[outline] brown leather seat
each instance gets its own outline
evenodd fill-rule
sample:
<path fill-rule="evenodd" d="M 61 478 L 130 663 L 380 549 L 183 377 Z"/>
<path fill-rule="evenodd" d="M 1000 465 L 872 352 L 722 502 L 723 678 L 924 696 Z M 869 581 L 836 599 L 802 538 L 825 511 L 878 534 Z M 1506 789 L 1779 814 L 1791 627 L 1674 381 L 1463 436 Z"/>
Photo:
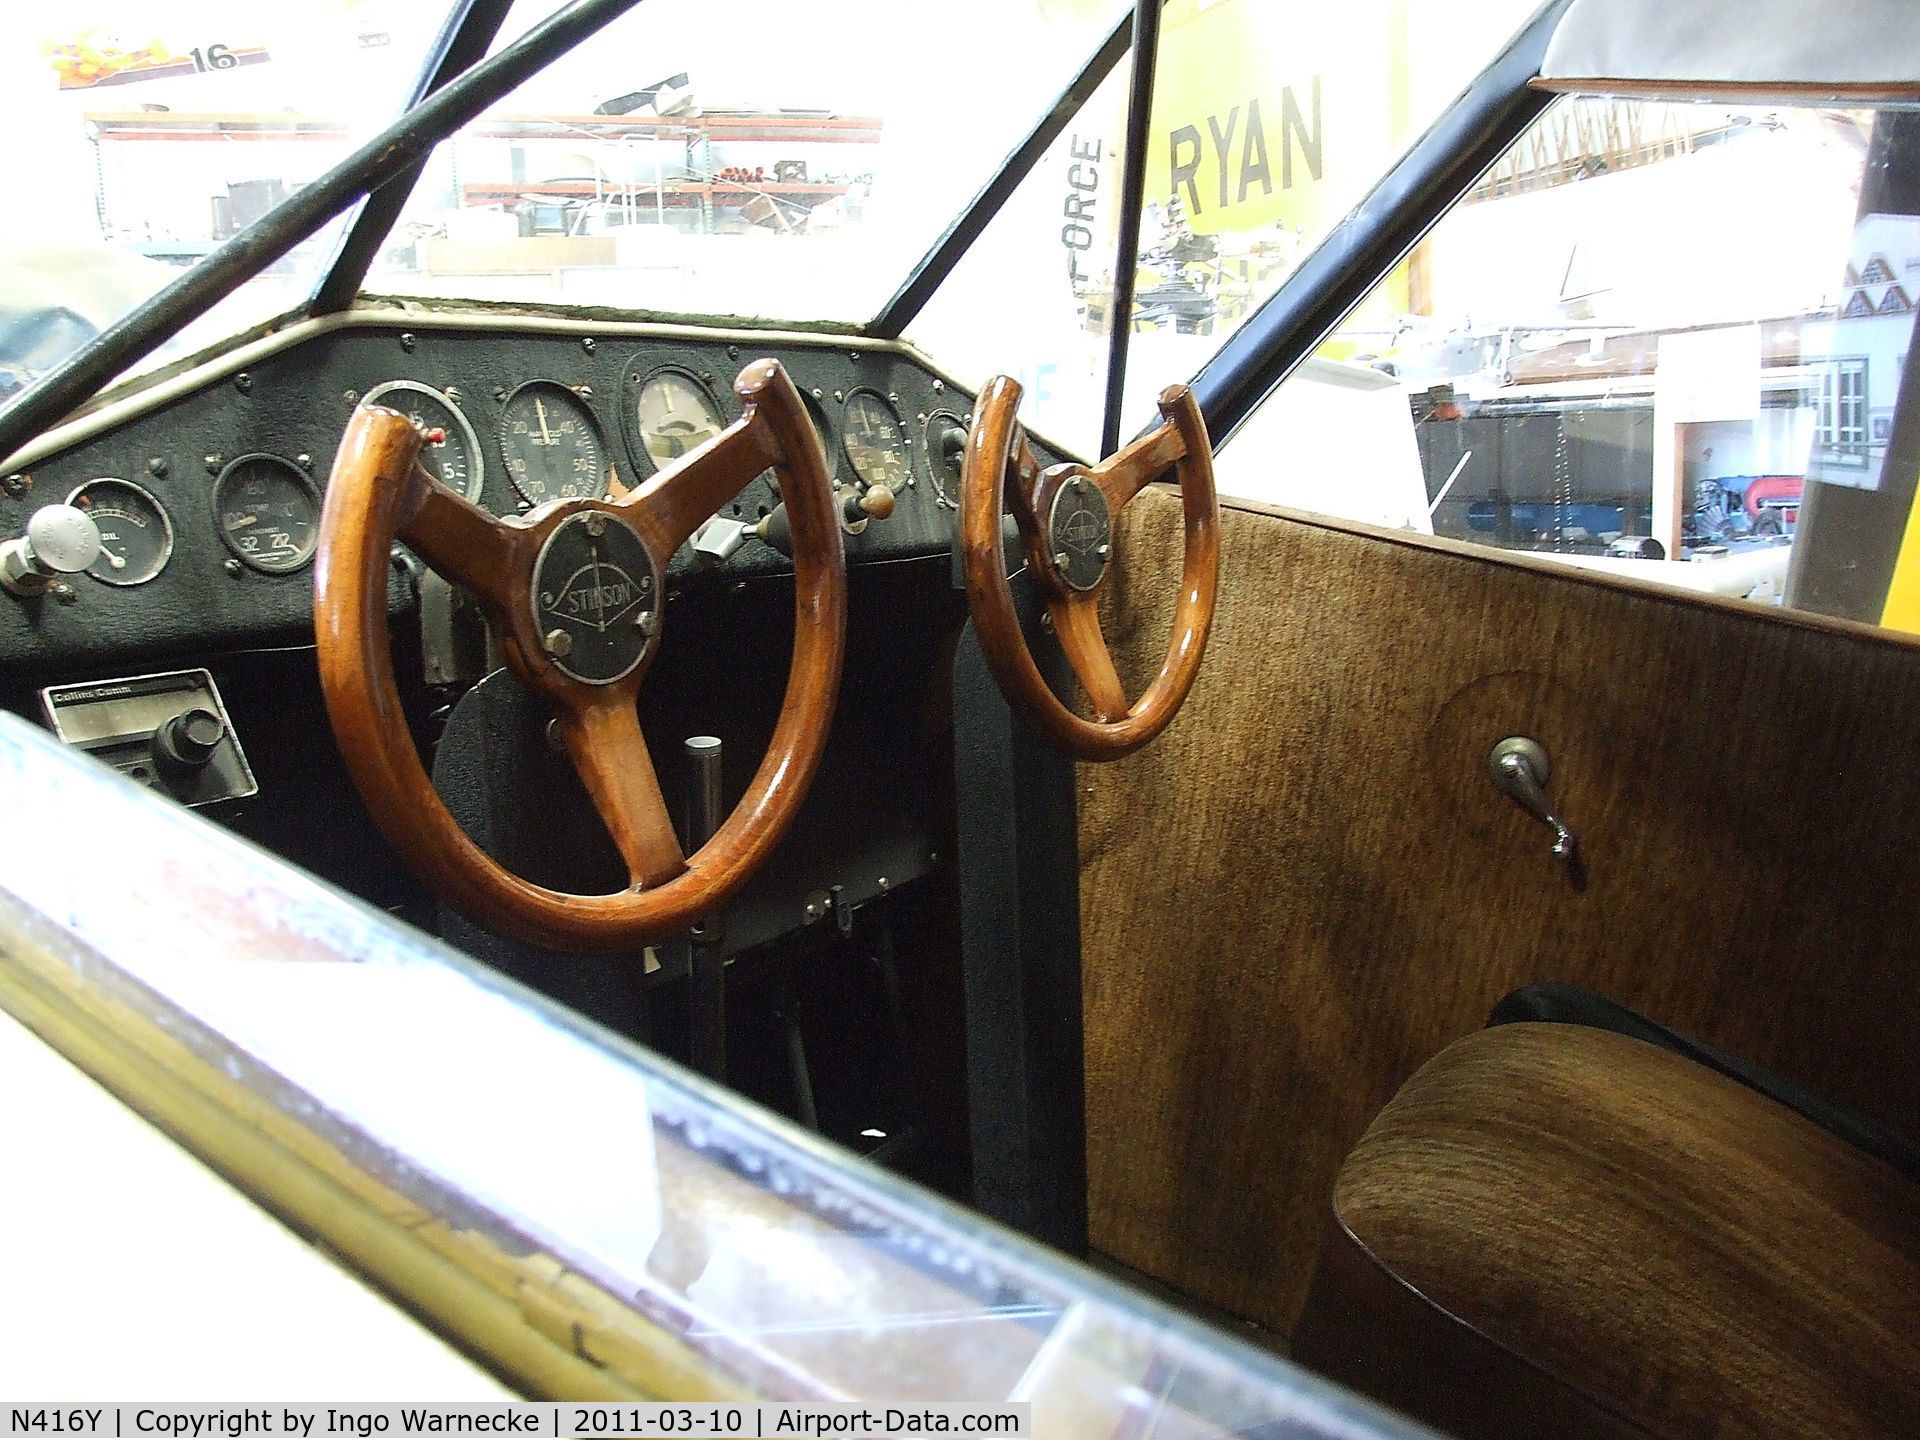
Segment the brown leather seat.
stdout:
<path fill-rule="evenodd" d="M 1420 1070 L 1377 1117 L 1337 1177 L 1332 1222 L 1293 1352 L 1304 1363 L 1459 1436 L 1912 1436 L 1920 1433 L 1920 1187 L 1788 1109 L 1726 1077 L 1639 1040 L 1585 1027 L 1524 1023 L 1484 1030 L 1455 1043 Z"/>

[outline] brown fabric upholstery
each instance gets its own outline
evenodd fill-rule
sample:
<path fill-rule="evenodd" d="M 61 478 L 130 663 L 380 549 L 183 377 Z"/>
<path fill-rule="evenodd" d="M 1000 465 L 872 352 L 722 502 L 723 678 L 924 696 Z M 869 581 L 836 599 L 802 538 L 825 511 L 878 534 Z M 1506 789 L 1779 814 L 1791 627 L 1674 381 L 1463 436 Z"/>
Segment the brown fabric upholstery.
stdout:
<path fill-rule="evenodd" d="M 1453 544 L 1229 507 L 1223 517 L 1219 612 L 1196 688 L 1167 733 L 1131 758 L 1079 770 L 1090 1217 L 1094 1248 L 1199 1300 L 1288 1335 L 1300 1313 L 1337 1171 L 1371 1120 L 1422 1063 L 1483 1022 L 1513 988 L 1549 978 L 1592 989 L 1919 1141 L 1920 872 L 1910 839 L 1920 807 L 1920 641 L 1760 606 L 1627 589 L 1618 581 Z M 1135 695 L 1164 657 L 1182 550 L 1179 499 L 1150 489 L 1120 513 L 1110 642 Z M 1487 781 L 1488 748 L 1509 734 L 1533 735 L 1552 755 L 1550 794 L 1579 834 L 1589 873 L 1577 892 L 1548 855 L 1548 835 Z"/>
<path fill-rule="evenodd" d="M 1420 1070 L 1378 1116 L 1340 1172 L 1334 1192 L 1336 1227 L 1296 1338 L 1297 1358 L 1465 1436 L 1528 1433 L 1501 1401 L 1505 1384 L 1570 1401 L 1553 1433 L 1617 1435 L 1630 1426 L 1653 1436 L 1910 1436 L 1920 1431 L 1920 1188 L 1782 1106 L 1690 1061 L 1631 1038 L 1581 1027 L 1527 1023 L 1481 1031 L 1452 1045 Z M 1461 1413 L 1460 1398 L 1471 1389 L 1488 1403 Z"/>

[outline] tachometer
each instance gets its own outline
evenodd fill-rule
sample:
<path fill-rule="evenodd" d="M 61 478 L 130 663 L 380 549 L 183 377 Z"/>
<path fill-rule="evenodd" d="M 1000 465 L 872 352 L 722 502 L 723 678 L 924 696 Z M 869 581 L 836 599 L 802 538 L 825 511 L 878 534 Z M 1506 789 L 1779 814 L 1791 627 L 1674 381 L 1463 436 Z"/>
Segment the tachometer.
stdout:
<path fill-rule="evenodd" d="M 726 423 L 715 400 L 703 384 L 690 374 L 673 368 L 664 368 L 649 376 L 638 392 L 635 402 L 637 429 L 647 454 L 656 468 L 665 467 L 720 433 Z"/>
<path fill-rule="evenodd" d="M 571 390 L 555 381 L 535 380 L 519 386 L 505 401 L 499 437 L 509 479 L 526 503 L 535 506 L 564 498 L 604 498 L 610 480 L 605 447 L 596 421 L 582 400 Z"/>
<path fill-rule="evenodd" d="M 471 423 L 446 394 L 420 382 L 397 380 L 380 384 L 365 394 L 362 404 L 383 404 L 404 414 L 430 437 L 420 453 L 420 464 L 429 474 L 471 501 L 479 502 L 485 473 L 479 441 Z"/>
<path fill-rule="evenodd" d="M 897 414 L 883 397 L 873 391 L 857 390 L 850 395 L 845 407 L 841 446 L 860 479 L 868 485 L 884 484 L 897 493 L 905 492 L 911 476 L 907 436 Z"/>
<path fill-rule="evenodd" d="M 171 521 L 164 508 L 148 491 L 128 480 L 103 476 L 80 485 L 68 496 L 68 503 L 90 515 L 101 533 L 101 553 L 86 572 L 93 578 L 114 586 L 135 586 L 154 579 L 166 565 L 172 553 L 174 537 Z"/>
<path fill-rule="evenodd" d="M 294 463 L 271 454 L 257 453 L 236 458 L 221 471 L 213 487 L 213 511 L 221 542 L 245 565 L 264 574 L 287 574 L 308 564 L 315 552 L 320 502 L 314 482 Z"/>

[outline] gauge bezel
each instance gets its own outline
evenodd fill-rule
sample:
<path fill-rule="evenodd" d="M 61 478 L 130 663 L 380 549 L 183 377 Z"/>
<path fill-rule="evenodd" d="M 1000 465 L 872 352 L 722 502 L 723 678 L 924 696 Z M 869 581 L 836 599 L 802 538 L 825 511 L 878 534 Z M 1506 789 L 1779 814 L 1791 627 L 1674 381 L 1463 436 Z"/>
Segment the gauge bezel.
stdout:
<path fill-rule="evenodd" d="M 483 492 L 485 475 L 485 464 L 482 444 L 472 420 L 450 394 L 424 382 L 402 379 L 384 381 L 365 393 L 360 402 L 362 406 L 377 403 L 381 396 L 396 391 L 424 394 L 439 402 L 456 420 L 471 462 L 472 472 L 462 495 L 471 502 L 479 503 Z"/>
<path fill-rule="evenodd" d="M 95 574 L 90 565 L 84 573 L 97 582 L 120 588 L 130 588 L 145 584 L 157 578 L 169 564 L 175 549 L 175 530 L 171 516 L 165 506 L 151 491 L 131 480 L 116 476 L 97 476 L 76 486 L 68 495 L 65 503 L 72 506 L 82 494 L 94 486 L 109 484 L 125 487 L 145 499 L 162 519 L 164 542 L 158 561 L 150 573 L 134 578 L 111 577 Z"/>
<path fill-rule="evenodd" d="M 622 382 L 620 410 L 623 444 L 635 475 L 644 479 L 659 473 L 659 468 L 647 450 L 638 415 L 639 396 L 650 382 L 664 374 L 671 374 L 686 381 L 705 395 L 724 428 L 739 417 L 713 382 L 684 362 L 656 362 L 636 355 L 626 369 Z"/>
<path fill-rule="evenodd" d="M 969 414 L 943 407 L 931 411 L 921 425 L 922 453 L 925 458 L 925 469 L 937 506 L 956 511 L 960 508 L 957 495 L 949 496 L 943 483 L 936 455 L 935 437 L 942 420 L 950 421 L 964 432 L 969 430 Z"/>
<path fill-rule="evenodd" d="M 612 493 L 617 480 L 605 430 L 589 398 L 583 396 L 575 386 L 549 378 L 534 378 L 516 385 L 500 402 L 500 416 L 496 429 L 496 439 L 505 476 L 513 493 L 525 507 L 534 507 L 570 497 L 559 496 L 537 501 L 527 495 L 514 475 L 508 450 L 509 415 L 516 401 L 527 391 L 536 389 L 556 391 L 586 418 L 599 449 L 603 468 L 598 477 L 598 489 L 586 499 L 602 500 Z"/>
<path fill-rule="evenodd" d="M 292 460 L 269 452 L 251 452 L 235 458 L 221 469 L 212 486 L 210 510 L 213 526 L 224 547 L 247 568 L 265 576 L 280 577 L 296 574 L 311 564 L 317 552 L 322 504 L 319 487 L 308 473 Z M 297 562 L 286 565 L 267 565 L 238 545 L 221 520 L 223 493 L 240 467 L 259 462 L 268 462 L 280 468 L 295 479 L 310 499 L 313 509 L 312 527 L 313 542 Z"/>
<path fill-rule="evenodd" d="M 906 488 L 915 484 L 915 475 L 912 432 L 898 406 L 889 396 L 870 386 L 860 386 L 849 390 L 841 404 L 835 450 L 854 480 L 864 489 L 874 483 L 864 475 L 846 446 L 846 438 L 851 432 L 849 413 L 856 401 L 865 397 L 876 401 L 892 419 L 900 436 L 904 457 Z"/>
<path fill-rule="evenodd" d="M 837 482 L 844 477 L 844 469 L 850 467 L 839 442 L 839 429 L 828 412 L 822 392 L 818 386 L 801 388 L 795 382 L 798 393 L 820 439 L 830 478 Z M 777 483 L 773 489 L 778 493 Z"/>

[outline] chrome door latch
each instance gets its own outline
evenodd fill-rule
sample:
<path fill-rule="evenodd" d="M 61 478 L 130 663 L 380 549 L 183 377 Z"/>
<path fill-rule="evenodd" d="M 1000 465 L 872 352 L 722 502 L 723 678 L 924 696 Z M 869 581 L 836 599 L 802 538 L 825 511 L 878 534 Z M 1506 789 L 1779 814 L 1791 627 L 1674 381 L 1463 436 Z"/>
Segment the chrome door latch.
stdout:
<path fill-rule="evenodd" d="M 1499 740 L 1488 755 L 1487 766 L 1492 783 L 1530 815 L 1553 830 L 1555 837 L 1551 851 L 1552 857 L 1577 874 L 1580 864 L 1579 838 L 1553 810 L 1544 789 L 1551 775 L 1551 764 L 1546 751 L 1537 741 L 1521 735 Z"/>

